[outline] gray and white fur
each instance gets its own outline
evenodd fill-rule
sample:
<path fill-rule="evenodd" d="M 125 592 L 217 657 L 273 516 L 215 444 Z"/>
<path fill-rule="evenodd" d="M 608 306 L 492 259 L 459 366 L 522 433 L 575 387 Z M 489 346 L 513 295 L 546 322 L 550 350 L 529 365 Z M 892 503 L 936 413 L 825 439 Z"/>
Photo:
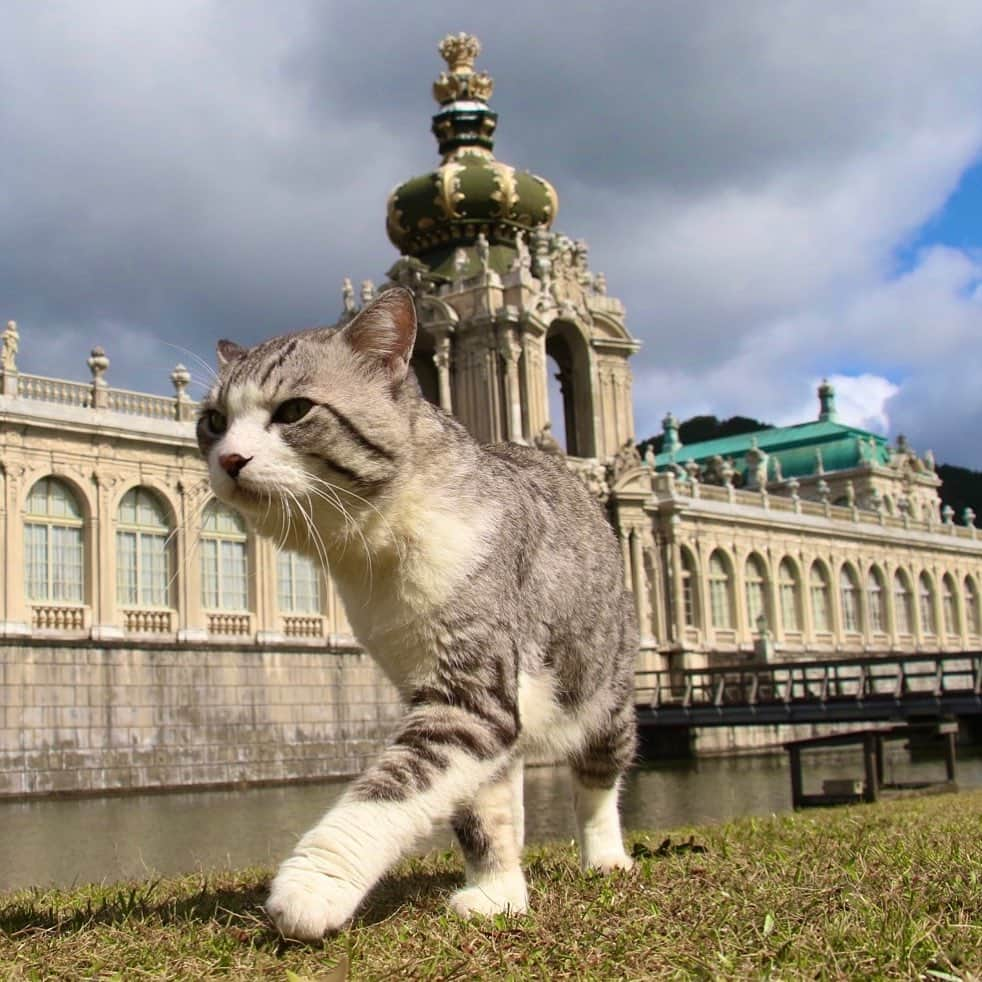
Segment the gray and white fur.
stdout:
<path fill-rule="evenodd" d="M 201 408 L 197 433 L 215 495 L 240 512 L 257 531 L 329 568 L 356 637 L 398 689 L 409 710 L 389 747 L 296 847 L 273 880 L 266 909 L 284 936 L 314 940 L 344 924 L 382 874 L 440 821 L 451 820 L 465 858 L 466 884 L 450 901 L 460 915 L 526 911 L 527 893 L 520 857 L 523 841 L 522 760 L 530 751 L 550 753 L 571 763 L 582 865 L 607 871 L 632 865 L 623 848 L 617 805 L 619 780 L 634 756 L 633 671 L 638 642 L 632 601 L 624 591 L 618 543 L 600 508 L 560 459 L 514 443 L 480 447 L 455 419 L 425 401 L 409 366 L 417 327 L 412 296 L 394 287 L 343 328 L 316 328 L 244 348 L 219 342 L 220 374 Z"/>

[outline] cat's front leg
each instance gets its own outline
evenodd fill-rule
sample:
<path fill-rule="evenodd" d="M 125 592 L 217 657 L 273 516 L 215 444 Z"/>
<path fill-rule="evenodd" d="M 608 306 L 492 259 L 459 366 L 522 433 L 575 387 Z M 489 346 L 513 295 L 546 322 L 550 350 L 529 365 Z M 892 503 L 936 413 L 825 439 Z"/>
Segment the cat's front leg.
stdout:
<path fill-rule="evenodd" d="M 385 751 L 381 759 L 352 785 L 338 804 L 300 840 L 292 856 L 283 863 L 273 881 L 265 908 L 283 935 L 302 940 L 315 940 L 345 924 L 373 884 L 415 843 L 430 833 L 435 822 L 451 819 L 462 803 L 470 800 L 505 764 L 515 737 L 462 708 L 445 706 L 419 707 L 411 712 L 394 744 Z"/>

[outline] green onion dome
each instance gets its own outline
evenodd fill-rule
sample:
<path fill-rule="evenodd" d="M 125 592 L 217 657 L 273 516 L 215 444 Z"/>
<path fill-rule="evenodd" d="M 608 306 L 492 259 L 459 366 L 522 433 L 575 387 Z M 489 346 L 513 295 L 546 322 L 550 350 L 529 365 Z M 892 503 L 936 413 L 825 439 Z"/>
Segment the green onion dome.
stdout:
<path fill-rule="evenodd" d="M 449 249 L 472 245 L 482 232 L 491 245 L 514 245 L 516 234 L 551 225 L 558 210 L 558 198 L 552 185 L 542 178 L 496 160 L 492 151 L 497 114 L 486 105 L 494 88 L 491 77 L 472 68 L 481 46 L 475 37 L 463 34 L 445 37 L 439 48 L 449 67 L 433 84 L 434 96 L 442 108 L 433 118 L 432 129 L 444 160 L 435 171 L 411 179 L 398 186 L 388 198 L 387 235 L 401 253 L 425 260 L 431 268 L 443 261 Z"/>

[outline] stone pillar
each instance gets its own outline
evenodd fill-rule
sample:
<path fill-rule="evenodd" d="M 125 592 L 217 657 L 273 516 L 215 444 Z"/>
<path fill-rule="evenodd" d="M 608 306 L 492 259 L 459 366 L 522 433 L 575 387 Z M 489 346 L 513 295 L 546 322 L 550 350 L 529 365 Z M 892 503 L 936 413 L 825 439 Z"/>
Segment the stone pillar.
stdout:
<path fill-rule="evenodd" d="M 643 560 L 643 530 L 638 526 L 633 526 L 630 531 L 630 553 L 635 603 L 640 635 L 643 640 L 651 637 L 651 622 Z"/>
<path fill-rule="evenodd" d="M 451 343 L 448 334 L 441 334 L 436 337 L 435 344 L 436 348 L 433 357 L 433 361 L 437 369 L 439 388 L 439 406 L 448 413 L 453 411 L 450 371 Z"/>
<path fill-rule="evenodd" d="M 682 586 L 683 582 L 683 574 L 681 558 L 681 547 L 677 539 L 677 530 L 681 520 L 679 515 L 673 514 L 670 518 L 672 533 L 669 547 L 672 607 L 671 614 L 672 623 L 669 630 L 670 639 L 684 644 L 685 634 L 685 620 L 684 599 Z M 697 585 L 693 584 L 691 588 L 695 591 Z"/>
<path fill-rule="evenodd" d="M 90 634 L 93 640 L 109 640 L 123 638 L 125 633 L 122 616 L 116 601 L 116 578 L 117 572 L 115 535 L 114 490 L 119 478 L 105 476 L 97 472 L 93 475 L 94 499 L 90 504 L 92 513 L 86 523 L 85 536 L 86 578 L 89 585 L 92 623 Z"/>
<path fill-rule="evenodd" d="M 277 592 L 277 550 L 274 543 L 268 538 L 251 535 L 252 549 L 250 549 L 251 577 L 254 581 L 255 594 L 253 604 L 256 620 L 256 640 L 259 644 L 284 641 L 285 637 L 279 615 Z"/>
<path fill-rule="evenodd" d="M 177 556 L 179 567 L 182 572 L 178 579 L 179 588 L 178 609 L 179 626 L 177 636 L 179 641 L 195 643 L 207 640 L 208 636 L 206 619 L 202 599 L 201 559 L 199 542 L 204 501 L 208 493 L 198 484 L 187 485 L 182 481 L 178 485 L 181 502 L 181 531 L 177 538 Z"/>
<path fill-rule="evenodd" d="M 513 330 L 507 329 L 501 332 L 499 340 L 499 351 L 505 365 L 504 387 L 505 391 L 505 418 L 507 439 L 514 442 L 523 442 L 521 397 L 519 375 L 519 361 L 522 351 L 521 344 Z"/>
<path fill-rule="evenodd" d="M 2 505 L 4 574 L 2 579 L 3 589 L 3 607 L 0 631 L 4 636 L 23 636 L 30 633 L 31 617 L 25 594 L 25 571 L 26 559 L 24 553 L 23 513 L 19 502 L 25 469 L 21 464 L 4 463 L 2 467 Z"/>

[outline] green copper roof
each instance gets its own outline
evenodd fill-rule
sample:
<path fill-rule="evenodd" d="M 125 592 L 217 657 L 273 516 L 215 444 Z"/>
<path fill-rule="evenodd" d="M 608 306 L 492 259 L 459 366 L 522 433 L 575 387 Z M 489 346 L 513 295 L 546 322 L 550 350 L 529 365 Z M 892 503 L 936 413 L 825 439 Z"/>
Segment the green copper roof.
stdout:
<path fill-rule="evenodd" d="M 659 453 L 655 459 L 656 469 L 664 469 L 673 464 L 684 465 L 691 460 L 701 464 L 716 456 L 732 460 L 736 473 L 745 473 L 747 469 L 746 454 L 755 446 L 769 456 L 769 474 L 772 480 L 776 477 L 773 459 L 780 460 L 780 473 L 783 478 L 810 476 L 822 470 L 826 472 L 855 468 L 863 463 L 886 464 L 889 459 L 886 438 L 864 430 L 829 421 L 817 421 L 785 427 L 779 427 L 682 446 L 675 453 Z"/>

